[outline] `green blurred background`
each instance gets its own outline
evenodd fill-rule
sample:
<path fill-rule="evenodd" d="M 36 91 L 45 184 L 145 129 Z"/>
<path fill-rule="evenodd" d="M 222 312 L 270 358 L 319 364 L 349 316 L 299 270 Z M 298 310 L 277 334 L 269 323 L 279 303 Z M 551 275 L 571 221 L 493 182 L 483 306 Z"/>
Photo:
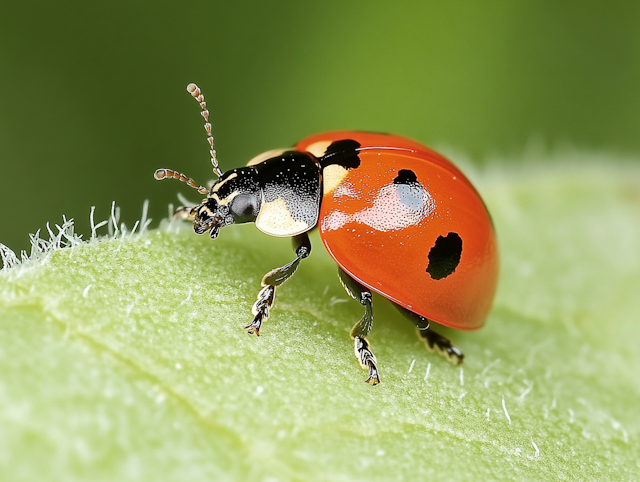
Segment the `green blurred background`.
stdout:
<path fill-rule="evenodd" d="M 3 2 L 0 12 L 0 240 L 15 250 L 28 248 L 28 234 L 65 216 L 75 218 L 79 231 L 87 234 L 90 205 L 97 206 L 97 220 L 106 219 L 112 199 L 122 207 L 122 219 L 130 226 L 139 217 L 143 199 L 151 199 L 151 215 L 158 221 L 181 187 L 176 183 L 155 183 L 151 175 L 157 167 L 176 168 L 203 183 L 212 178 L 198 106 L 185 90 L 186 83 L 196 82 L 204 89 L 211 113 L 222 170 L 238 166 L 260 151 L 288 145 L 307 135 L 326 130 L 348 128 L 399 133 L 436 146 L 454 146 L 479 163 L 496 156 L 516 158 L 534 138 L 551 147 L 564 143 L 637 157 L 640 152 L 640 2 L 546 1 L 427 1 L 221 2 L 134 2 L 128 1 L 92 2 L 62 0 L 55 2 Z"/>

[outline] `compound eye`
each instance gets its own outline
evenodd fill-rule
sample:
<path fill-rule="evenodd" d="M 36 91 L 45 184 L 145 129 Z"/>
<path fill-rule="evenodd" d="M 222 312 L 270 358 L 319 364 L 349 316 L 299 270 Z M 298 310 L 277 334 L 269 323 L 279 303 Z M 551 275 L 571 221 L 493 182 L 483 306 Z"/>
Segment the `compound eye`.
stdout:
<path fill-rule="evenodd" d="M 240 194 L 234 198 L 231 204 L 231 213 L 237 223 L 250 222 L 254 221 L 257 215 L 257 201 L 255 196 L 251 194 Z"/>

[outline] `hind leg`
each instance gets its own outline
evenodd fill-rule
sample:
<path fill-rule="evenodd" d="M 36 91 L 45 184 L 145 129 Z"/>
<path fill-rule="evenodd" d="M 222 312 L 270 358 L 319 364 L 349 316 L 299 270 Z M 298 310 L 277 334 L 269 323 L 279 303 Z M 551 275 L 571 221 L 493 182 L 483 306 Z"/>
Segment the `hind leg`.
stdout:
<path fill-rule="evenodd" d="M 425 344 L 428 350 L 432 352 L 435 351 L 442 355 L 455 365 L 459 365 L 463 362 L 464 356 L 461 350 L 451 343 L 449 339 L 432 330 L 428 319 L 394 303 L 397 309 L 410 321 L 417 327 L 418 335 Z"/>
<path fill-rule="evenodd" d="M 360 302 L 365 307 L 365 312 L 360 321 L 353 326 L 350 335 L 354 342 L 354 352 L 357 359 L 363 369 L 368 369 L 369 375 L 365 382 L 372 382 L 373 385 L 377 385 L 380 381 L 379 373 L 377 367 L 376 357 L 372 352 L 366 338 L 371 331 L 373 322 L 372 299 L 372 295 L 370 290 L 360 284 L 339 268 L 338 271 L 339 278 L 343 286 L 349 295 Z"/>

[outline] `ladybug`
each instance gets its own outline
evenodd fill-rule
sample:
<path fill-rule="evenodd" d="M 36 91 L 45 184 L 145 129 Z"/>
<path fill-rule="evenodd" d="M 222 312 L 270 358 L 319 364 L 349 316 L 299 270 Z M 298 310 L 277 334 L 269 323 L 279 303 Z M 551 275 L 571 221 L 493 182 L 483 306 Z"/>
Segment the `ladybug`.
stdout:
<path fill-rule="evenodd" d="M 337 265 L 339 278 L 347 293 L 364 307 L 364 315 L 351 330 L 357 360 L 368 373 L 366 382 L 379 383 L 380 377 L 376 359 L 367 340 L 373 323 L 372 291 L 389 299 L 402 314 L 416 326 L 420 337 L 431 351 L 438 351 L 456 365 L 463 362 L 463 353 L 445 337 L 430 329 L 431 321 L 460 331 L 481 328 L 491 307 L 497 283 L 498 261 L 496 237 L 490 216 L 479 194 L 462 172 L 443 156 L 417 142 L 395 135 L 347 131 L 330 132 L 309 137 L 297 143 L 294 148 L 267 151 L 248 162 L 247 166 L 223 172 L 219 169 L 204 96 L 194 83 L 186 88 L 201 106 L 214 172 L 218 178 L 209 189 L 182 174 L 169 169 L 158 169 L 153 177 L 158 180 L 171 178 L 183 181 L 206 197 L 200 204 L 176 209 L 176 216 L 192 220 L 196 234 L 208 233 L 213 240 L 218 236 L 220 228 L 234 224 L 252 222 L 267 235 L 291 238 L 296 257 L 292 261 L 267 273 L 262 280 L 262 288 L 252 309 L 255 318 L 245 328 L 249 334 L 259 335 L 263 322 L 269 318 L 277 287 L 293 276 L 302 260 L 309 256 L 311 249 L 308 233 L 317 227 L 323 244 Z"/>

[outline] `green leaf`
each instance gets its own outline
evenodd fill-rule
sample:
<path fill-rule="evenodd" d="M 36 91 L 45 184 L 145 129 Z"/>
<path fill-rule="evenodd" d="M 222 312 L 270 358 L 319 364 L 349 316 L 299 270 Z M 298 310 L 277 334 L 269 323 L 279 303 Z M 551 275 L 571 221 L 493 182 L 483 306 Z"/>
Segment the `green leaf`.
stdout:
<path fill-rule="evenodd" d="M 227 227 L 214 243 L 173 222 L 145 234 L 80 244 L 52 251 L 0 273 L 0 472 L 3 480 L 349 480 L 635 480 L 639 479 L 640 322 L 640 169 L 593 162 L 570 166 L 555 164 L 483 173 L 474 176 L 495 221 L 501 247 L 501 280 L 494 308 L 484 329 L 471 333 L 440 329 L 465 351 L 465 365 L 456 368 L 423 348 L 410 325 L 380 296 L 374 299 L 376 322 L 370 339 L 381 368 L 382 384 L 369 387 L 354 357 L 348 329 L 361 317 L 361 305 L 349 300 L 335 276 L 335 267 L 316 234 L 311 240 L 315 248 L 293 279 L 278 290 L 274 310 L 260 337 L 248 337 L 242 328 L 251 318 L 250 309 L 265 271 L 293 259 L 288 240 L 265 237 L 252 226 Z"/>

